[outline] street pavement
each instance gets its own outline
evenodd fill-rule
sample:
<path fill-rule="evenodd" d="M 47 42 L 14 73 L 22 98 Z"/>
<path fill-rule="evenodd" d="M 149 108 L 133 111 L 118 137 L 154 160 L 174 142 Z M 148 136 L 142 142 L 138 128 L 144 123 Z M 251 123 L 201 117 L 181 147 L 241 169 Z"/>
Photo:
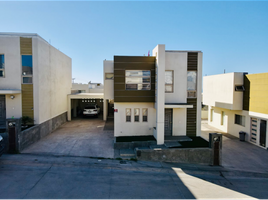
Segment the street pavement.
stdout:
<path fill-rule="evenodd" d="M 258 198 L 268 198 L 268 173 L 260 173 L 244 172 L 218 167 L 199 165 L 168 163 L 137 161 L 125 161 L 113 159 L 98 159 L 81 157 L 42 155 L 16 154 L 5 154 L 0 159 L 0 198 L 3 199 L 41 199 L 60 199 L 58 198 L 68 199 L 72 198 L 79 199 L 96 199 L 100 198 L 109 199 L 176 199 L 229 198 L 233 199 L 236 198 L 251 199 Z"/>

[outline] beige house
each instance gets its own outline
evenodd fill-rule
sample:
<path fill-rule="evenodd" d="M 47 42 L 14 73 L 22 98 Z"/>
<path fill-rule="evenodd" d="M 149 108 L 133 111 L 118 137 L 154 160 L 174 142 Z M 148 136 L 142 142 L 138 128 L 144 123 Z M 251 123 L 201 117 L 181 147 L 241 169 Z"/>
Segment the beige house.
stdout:
<path fill-rule="evenodd" d="M 67 95 L 71 93 L 72 81 L 71 71 L 72 69 L 72 63 L 71 58 L 55 48 L 37 34 L 25 33 L 0 33 L 0 127 L 5 129 L 5 124 L 6 118 L 19 118 L 23 116 L 28 116 L 34 119 L 34 124 L 41 124 L 53 118 L 61 117 L 63 115 L 67 116 Z"/>

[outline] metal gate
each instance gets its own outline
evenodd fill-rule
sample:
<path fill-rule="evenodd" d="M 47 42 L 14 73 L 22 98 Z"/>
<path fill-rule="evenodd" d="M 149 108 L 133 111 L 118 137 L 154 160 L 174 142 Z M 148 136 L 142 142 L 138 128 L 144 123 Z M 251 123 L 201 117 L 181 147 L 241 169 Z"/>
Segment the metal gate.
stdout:
<path fill-rule="evenodd" d="M 172 120 L 173 113 L 173 109 L 165 109 L 165 136 L 172 136 L 172 127 L 173 127 L 172 123 L 173 119 Z"/>

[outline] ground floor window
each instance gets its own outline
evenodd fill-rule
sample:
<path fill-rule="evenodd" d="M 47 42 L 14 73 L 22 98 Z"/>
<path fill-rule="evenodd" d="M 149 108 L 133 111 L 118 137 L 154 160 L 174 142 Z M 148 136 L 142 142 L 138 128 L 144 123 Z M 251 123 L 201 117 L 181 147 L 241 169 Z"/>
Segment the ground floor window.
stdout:
<path fill-rule="evenodd" d="M 245 116 L 235 114 L 235 124 L 243 126 L 245 126 Z"/>
<path fill-rule="evenodd" d="M 131 122 L 131 108 L 126 108 L 126 122 Z"/>
<path fill-rule="evenodd" d="M 143 118 L 143 122 L 147 122 L 148 120 L 148 109 L 147 108 L 143 108 L 142 110 Z"/>
<path fill-rule="evenodd" d="M 139 108 L 135 108 L 134 111 L 134 120 L 135 122 L 139 122 L 140 109 Z"/>

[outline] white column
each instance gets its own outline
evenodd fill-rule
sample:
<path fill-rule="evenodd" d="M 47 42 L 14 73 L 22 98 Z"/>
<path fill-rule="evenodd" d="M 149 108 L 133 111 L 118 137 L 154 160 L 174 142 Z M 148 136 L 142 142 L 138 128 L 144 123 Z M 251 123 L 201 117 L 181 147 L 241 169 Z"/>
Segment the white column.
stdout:
<path fill-rule="evenodd" d="M 67 111 L 67 120 L 70 121 L 71 121 L 71 100 L 69 96 L 67 98 L 67 108 L 68 106 Z"/>
<path fill-rule="evenodd" d="M 201 136 L 201 111 L 202 91 L 202 63 L 203 53 L 198 53 L 198 58 L 197 75 L 197 104 L 196 121 L 196 136 Z"/>
<path fill-rule="evenodd" d="M 103 120 L 106 121 L 107 119 L 107 99 L 103 99 Z"/>
<path fill-rule="evenodd" d="M 153 55 L 156 56 L 156 81 L 155 85 L 156 89 L 156 101 L 155 105 L 156 111 L 156 131 L 154 131 L 154 137 L 156 138 L 158 146 L 159 145 L 164 144 L 164 122 L 165 108 L 164 110 L 165 102 L 165 45 L 157 45 L 153 51 Z"/>

